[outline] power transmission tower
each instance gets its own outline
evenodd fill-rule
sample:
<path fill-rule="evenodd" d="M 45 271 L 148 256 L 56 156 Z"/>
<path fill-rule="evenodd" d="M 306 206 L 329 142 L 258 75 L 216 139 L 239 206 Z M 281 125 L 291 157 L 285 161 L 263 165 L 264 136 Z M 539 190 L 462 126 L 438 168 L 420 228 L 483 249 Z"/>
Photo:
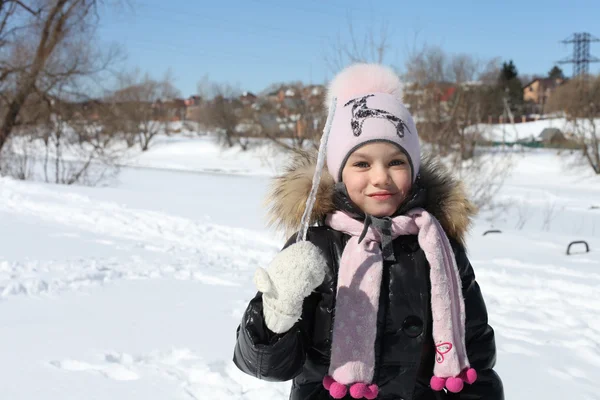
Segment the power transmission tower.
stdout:
<path fill-rule="evenodd" d="M 567 44 L 574 43 L 573 52 L 573 57 L 569 59 L 569 58 L 559 61 L 559 64 L 566 64 L 570 63 L 574 64 L 573 71 L 573 77 L 583 75 L 589 74 L 589 63 L 600 62 L 599 58 L 595 57 L 590 54 L 590 43 L 595 42 L 600 42 L 600 40 L 589 33 L 584 32 L 582 33 L 575 33 L 570 37 L 561 42 Z"/>

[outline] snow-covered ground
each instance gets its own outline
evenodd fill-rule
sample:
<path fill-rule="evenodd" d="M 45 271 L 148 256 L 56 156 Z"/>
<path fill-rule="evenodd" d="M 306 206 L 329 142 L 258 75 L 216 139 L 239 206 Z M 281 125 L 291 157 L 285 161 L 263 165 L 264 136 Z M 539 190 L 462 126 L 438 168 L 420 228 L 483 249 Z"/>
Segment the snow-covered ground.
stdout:
<path fill-rule="evenodd" d="M 68 187 L 0 178 L 0 398 L 13 400 L 126 399 L 184 399 L 271 400 L 287 398 L 289 383 L 272 384 L 241 374 L 231 363 L 236 328 L 248 300 L 255 294 L 251 279 L 256 266 L 265 266 L 283 243 L 283 238 L 264 228 L 264 211 L 261 205 L 271 175 L 284 160 L 262 146 L 245 155 L 234 151 L 221 152 L 208 138 L 192 139 L 162 139 L 153 149 L 135 159 L 108 188 Z M 564 163 L 565 157 L 549 151 L 536 151 L 515 155 L 515 169 L 498 197 L 505 209 L 480 215 L 469 239 L 469 254 L 488 305 L 491 325 L 495 326 L 499 351 L 497 369 L 505 384 L 507 399 L 600 399 L 597 372 L 600 368 L 600 179 Z M 574 240 L 586 240 L 592 250 L 585 254 L 582 245 L 572 248 L 577 254 L 566 256 L 567 245 Z M 483 235 L 491 227 L 503 232 Z"/>
<path fill-rule="evenodd" d="M 585 135 L 589 138 L 589 130 L 595 130 L 598 135 L 597 130 L 593 129 L 589 120 L 579 120 L 577 127 L 573 122 L 568 121 L 564 118 L 549 118 L 539 120 L 513 124 L 509 123 L 499 124 L 481 124 L 472 126 L 466 129 L 472 129 L 482 134 L 484 138 L 491 141 L 498 142 L 514 143 L 518 141 L 524 141 L 537 140 L 544 129 L 549 128 L 557 128 L 567 135 L 574 133 L 578 136 Z M 600 119 L 594 119 L 595 127 L 600 123 Z"/>
<path fill-rule="evenodd" d="M 236 175 L 269 176 L 273 175 L 285 160 L 285 156 L 272 145 L 259 140 L 254 140 L 247 151 L 243 151 L 238 147 L 227 149 L 221 149 L 216 145 L 214 137 L 210 136 L 195 138 L 171 136 L 157 136 L 152 147 L 144 155 L 131 157 L 126 160 L 126 165 L 133 167 L 139 167 L 174 170 L 179 171 L 188 171 Z"/>

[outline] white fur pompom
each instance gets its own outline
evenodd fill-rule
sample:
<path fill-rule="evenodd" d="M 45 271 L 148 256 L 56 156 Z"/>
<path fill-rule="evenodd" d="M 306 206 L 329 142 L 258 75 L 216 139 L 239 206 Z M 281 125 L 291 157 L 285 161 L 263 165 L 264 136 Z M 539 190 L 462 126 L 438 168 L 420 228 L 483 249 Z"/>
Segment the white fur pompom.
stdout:
<path fill-rule="evenodd" d="M 333 98 L 337 97 L 339 103 L 345 102 L 358 96 L 369 93 L 385 93 L 393 95 L 402 103 L 403 86 L 397 74 L 389 67 L 378 64 L 371 64 L 361 63 L 352 65 L 339 72 L 329 84 L 327 96 L 327 107 L 329 107 Z"/>

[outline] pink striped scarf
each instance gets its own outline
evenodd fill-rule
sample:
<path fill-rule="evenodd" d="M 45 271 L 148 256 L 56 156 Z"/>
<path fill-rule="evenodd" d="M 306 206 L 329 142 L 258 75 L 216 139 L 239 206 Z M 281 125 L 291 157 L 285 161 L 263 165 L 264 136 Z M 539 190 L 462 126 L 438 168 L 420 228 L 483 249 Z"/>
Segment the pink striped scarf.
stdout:
<path fill-rule="evenodd" d="M 327 217 L 326 223 L 334 229 L 352 235 L 342 253 L 339 270 L 329 373 L 322 382 L 333 398 L 342 399 L 349 390 L 353 398 L 376 399 L 379 387 L 372 383 L 374 371 L 374 348 L 377 326 L 377 315 L 383 266 L 381 243 L 385 239 L 380 231 L 371 225 L 364 232 L 364 224 L 341 211 L 337 211 Z M 430 265 L 431 293 L 431 305 L 433 320 L 432 333 L 436 348 L 436 360 L 430 386 L 438 391 L 445 387 L 451 392 L 461 392 L 465 382 L 472 384 L 476 379 L 476 372 L 470 368 L 465 343 L 465 311 L 460 278 L 453 251 L 446 235 L 436 218 L 423 209 L 414 209 L 404 215 L 391 218 L 391 237 L 395 238 L 401 235 L 418 235 L 418 241 Z"/>

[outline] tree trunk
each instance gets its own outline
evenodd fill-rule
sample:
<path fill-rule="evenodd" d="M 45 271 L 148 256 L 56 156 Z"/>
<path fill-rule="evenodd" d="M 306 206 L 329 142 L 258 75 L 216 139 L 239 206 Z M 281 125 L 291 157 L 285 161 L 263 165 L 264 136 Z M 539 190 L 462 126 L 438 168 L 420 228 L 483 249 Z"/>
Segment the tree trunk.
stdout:
<path fill-rule="evenodd" d="M 144 152 L 148 150 L 149 144 L 149 140 L 148 138 L 149 136 L 143 133 L 141 133 L 140 136 L 140 142 L 141 150 Z"/>
<path fill-rule="evenodd" d="M 68 0 L 58 0 L 54 7 L 46 19 L 35 55 L 31 65 L 31 69 L 22 80 L 22 84 L 18 87 L 16 95 L 7 107 L 7 112 L 0 127 L 0 149 L 1 151 L 16 124 L 18 116 L 29 95 L 33 92 L 36 82 L 48 59 L 61 39 L 64 32 L 64 27 L 77 2 L 73 3 L 58 19 L 55 24 L 55 19 L 59 14 L 63 7 L 67 4 Z"/>

